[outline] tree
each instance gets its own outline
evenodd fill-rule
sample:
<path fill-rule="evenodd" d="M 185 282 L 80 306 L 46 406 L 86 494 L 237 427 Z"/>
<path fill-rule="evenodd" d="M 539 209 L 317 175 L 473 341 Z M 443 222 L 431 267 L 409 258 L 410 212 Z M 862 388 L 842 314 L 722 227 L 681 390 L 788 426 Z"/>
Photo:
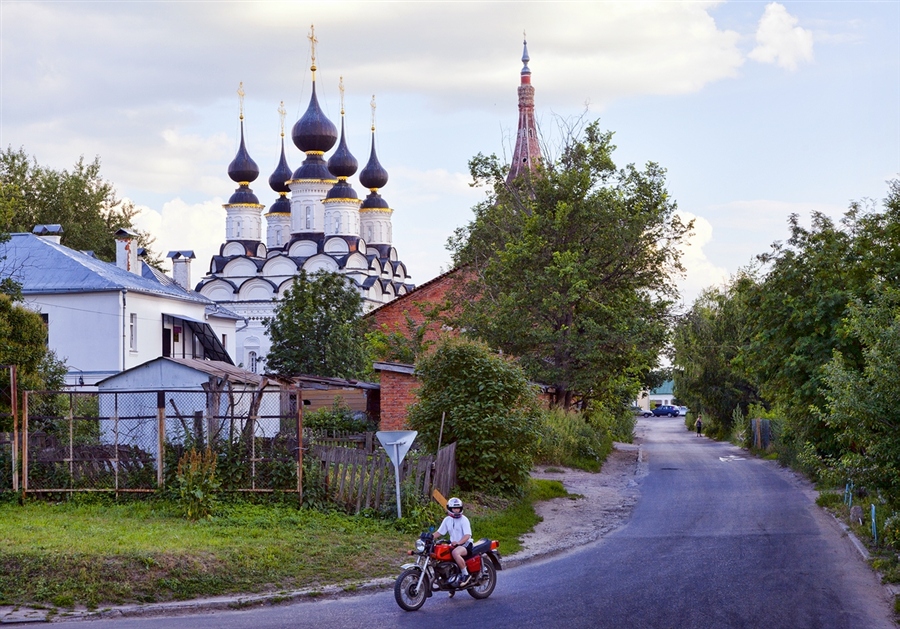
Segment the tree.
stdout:
<path fill-rule="evenodd" d="M 328 377 L 355 378 L 367 372 L 364 330 L 362 319 L 362 298 L 350 279 L 343 275 L 331 272 L 321 272 L 310 275 L 302 270 L 276 307 L 274 317 L 265 322 L 273 345 L 266 359 L 266 370 L 284 376 L 310 374 Z"/>
<path fill-rule="evenodd" d="M 61 224 L 64 230 L 61 243 L 73 249 L 93 251 L 101 260 L 114 261 L 116 256 L 114 235 L 120 228 L 138 232 L 138 242 L 147 252 L 145 260 L 158 267 L 162 261 L 150 250 L 154 239 L 147 234 L 135 229 L 133 223 L 138 211 L 132 203 L 118 199 L 112 184 L 101 177 L 99 157 L 87 165 L 81 157 L 71 171 L 59 171 L 41 166 L 21 149 L 17 151 L 8 148 L 0 154 L 0 230 L 7 232 L 30 232 L 36 224 Z"/>
<path fill-rule="evenodd" d="M 521 495 L 527 483 L 537 445 L 539 412 L 534 390 L 517 363 L 493 353 L 485 344 L 460 338 L 449 338 L 443 340 L 434 351 L 418 361 L 415 368 L 421 384 L 418 394 L 419 400 L 410 410 L 408 421 L 411 428 L 419 431 L 419 439 L 433 452 L 441 438 L 443 444 L 457 443 L 456 454 L 460 487 L 465 490 L 481 491 L 498 495 L 508 494 Z"/>
<path fill-rule="evenodd" d="M 826 405 L 822 408 L 822 418 L 835 432 L 841 448 L 840 456 L 829 462 L 841 472 L 843 476 L 869 488 L 886 490 L 894 500 L 900 500 L 900 422 L 896 414 L 897 401 L 900 397 L 900 380 L 895 376 L 900 362 L 900 291 L 889 284 L 880 284 L 874 303 L 865 304 L 858 300 L 851 304 L 847 325 L 848 333 L 863 346 L 863 357 L 861 366 L 856 360 L 846 361 L 841 351 L 835 351 L 832 361 L 827 365 L 824 376 Z"/>
<path fill-rule="evenodd" d="M 750 340 L 749 313 L 747 305 L 747 292 L 755 287 L 756 279 L 749 273 L 742 273 L 723 288 L 708 288 L 695 300 L 689 312 L 679 319 L 673 331 L 674 366 L 673 375 L 676 395 L 685 404 L 696 411 L 704 414 L 708 432 L 713 431 L 727 437 L 731 434 L 733 413 L 738 407 L 745 416 L 750 405 L 761 402 L 756 388 L 734 364 L 737 356 Z"/>
<path fill-rule="evenodd" d="M 456 265 L 469 264 L 474 278 L 456 298 L 465 307 L 458 325 L 498 348 L 520 358 L 530 378 L 555 386 L 557 404 L 569 408 L 578 394 L 582 400 L 620 406 L 634 397 L 647 370 L 654 368 L 666 338 L 670 311 L 677 293 L 673 279 L 682 270 L 678 244 L 692 226 L 681 223 L 665 187 L 665 170 L 650 162 L 642 172 L 630 165 L 618 171 L 612 160 L 611 132 L 601 132 L 596 121 L 579 131 L 570 131 L 558 160 L 545 162 L 534 175 L 524 176 L 507 186 L 507 168 L 494 156 L 477 155 L 469 164 L 475 184 L 489 185 L 489 198 L 474 208 L 475 218 L 448 242 Z"/>
<path fill-rule="evenodd" d="M 17 366 L 17 387 L 19 391 L 32 390 L 59 389 L 64 385 L 65 366 L 47 346 L 47 329 L 40 315 L 14 302 L 9 295 L 0 294 L 0 364 Z M 0 373 L 0 382 L 8 390 L 9 384 L 8 371 L 4 369 Z M 12 420 L 8 419 L 9 424 L 5 425 L 6 420 L 0 420 L 0 431 L 9 431 L 12 427 Z M 3 405 L 9 402 L 5 395 L 2 400 Z M 4 412 L 9 413 L 9 408 L 4 408 Z"/>

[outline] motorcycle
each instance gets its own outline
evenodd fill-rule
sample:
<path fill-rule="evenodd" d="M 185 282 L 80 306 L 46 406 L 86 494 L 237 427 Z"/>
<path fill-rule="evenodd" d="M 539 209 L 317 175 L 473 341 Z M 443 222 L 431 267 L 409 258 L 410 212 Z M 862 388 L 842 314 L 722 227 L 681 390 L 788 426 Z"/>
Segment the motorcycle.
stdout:
<path fill-rule="evenodd" d="M 416 542 L 416 549 L 407 553 L 416 556 L 415 562 L 404 564 L 401 573 L 395 581 L 394 592 L 396 603 L 405 611 L 415 611 L 421 608 L 427 599 L 437 591 L 449 591 L 452 598 L 459 589 L 466 590 L 474 599 L 484 599 L 490 596 L 496 586 L 497 572 L 502 569 L 500 561 L 499 542 L 495 540 L 482 539 L 474 544 L 471 554 L 466 557 L 466 568 L 473 577 L 465 587 L 459 588 L 455 585 L 455 580 L 460 571 L 451 554 L 452 546 L 448 543 L 436 543 L 432 532 L 423 532 Z"/>

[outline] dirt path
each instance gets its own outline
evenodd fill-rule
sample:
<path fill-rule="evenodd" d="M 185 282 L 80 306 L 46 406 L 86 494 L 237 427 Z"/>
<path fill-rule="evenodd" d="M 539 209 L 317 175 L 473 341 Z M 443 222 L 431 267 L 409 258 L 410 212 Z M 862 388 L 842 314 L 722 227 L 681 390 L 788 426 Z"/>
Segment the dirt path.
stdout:
<path fill-rule="evenodd" d="M 617 443 L 598 474 L 569 468 L 539 467 L 531 475 L 536 478 L 559 480 L 568 492 L 581 497 L 558 498 L 536 504 L 536 512 L 544 519 L 535 528 L 534 532 L 523 536 L 523 550 L 505 559 L 511 565 L 537 557 L 559 552 L 594 541 L 625 523 L 630 516 L 639 496 L 639 480 L 647 473 L 641 448 L 642 439 L 639 433 L 632 444 Z"/>

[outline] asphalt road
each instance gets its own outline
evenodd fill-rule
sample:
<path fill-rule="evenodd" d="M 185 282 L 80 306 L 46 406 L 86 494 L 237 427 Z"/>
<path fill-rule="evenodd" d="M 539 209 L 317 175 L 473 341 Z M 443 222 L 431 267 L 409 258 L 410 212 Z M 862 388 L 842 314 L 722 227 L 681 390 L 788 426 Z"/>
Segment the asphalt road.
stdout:
<path fill-rule="evenodd" d="M 251 627 L 255 629 L 314 627 L 510 627 L 715 629 L 720 628 L 775 629 L 894 628 L 887 594 L 834 521 L 814 506 L 812 494 L 773 463 L 745 457 L 739 449 L 686 432 L 682 418 L 649 418 L 640 421 L 647 429 L 643 450 L 649 472 L 641 480 L 642 495 L 630 523 L 596 543 L 550 559 L 499 572 L 498 586 L 491 598 L 479 602 L 462 593 L 453 599 L 438 593 L 418 612 L 404 612 L 394 603 L 392 591 L 384 590 L 355 597 L 238 611 L 163 618 L 134 618 L 90 621 L 104 629 L 177 627 L 181 629 Z M 84 622 L 60 624 L 84 627 Z"/>

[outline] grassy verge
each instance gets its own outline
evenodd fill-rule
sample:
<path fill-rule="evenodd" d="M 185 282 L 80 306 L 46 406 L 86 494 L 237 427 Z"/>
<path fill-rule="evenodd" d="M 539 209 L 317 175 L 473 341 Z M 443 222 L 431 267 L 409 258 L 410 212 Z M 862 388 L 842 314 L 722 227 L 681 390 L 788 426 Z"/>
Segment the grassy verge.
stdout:
<path fill-rule="evenodd" d="M 0 504 L 0 604 L 39 604 L 67 608 L 186 599 L 227 594 L 301 589 L 395 574 L 415 536 L 400 531 L 393 521 L 295 508 L 287 505 L 228 504 L 220 506 L 214 517 L 193 523 L 185 520 L 173 504 L 161 501 L 114 503 L 73 501 L 59 504 L 39 502 Z M 477 536 L 499 539 L 506 555 L 520 548 L 519 538 L 539 521 L 532 506 L 535 501 L 567 494 L 557 481 L 535 481 L 526 498 L 505 504 L 478 504 L 472 525 Z"/>

